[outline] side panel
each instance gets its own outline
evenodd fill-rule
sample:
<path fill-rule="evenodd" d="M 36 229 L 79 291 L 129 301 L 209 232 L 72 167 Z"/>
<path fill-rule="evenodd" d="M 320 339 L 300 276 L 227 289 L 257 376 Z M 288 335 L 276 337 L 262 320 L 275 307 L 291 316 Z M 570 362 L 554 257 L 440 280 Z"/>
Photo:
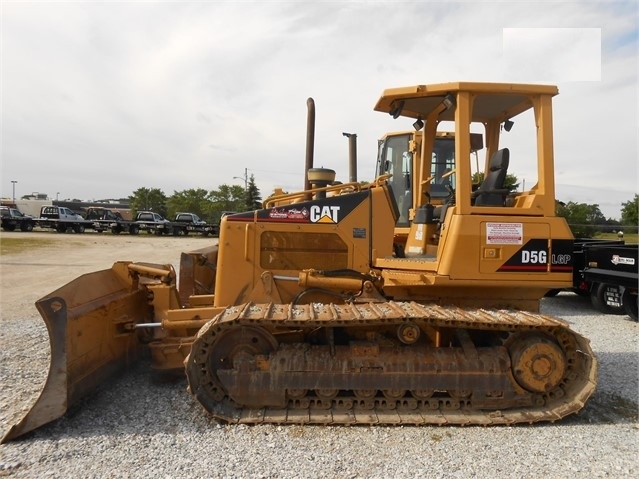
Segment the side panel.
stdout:
<path fill-rule="evenodd" d="M 440 262 L 437 275 L 447 276 L 452 280 L 476 279 L 501 281 L 510 280 L 537 281 L 558 287 L 563 283 L 567 288 L 572 282 L 572 270 L 566 250 L 572 239 L 572 235 L 563 218 L 551 217 L 543 219 L 534 217 L 496 216 L 458 216 L 452 216 L 450 223 L 443 236 L 443 245 L 440 251 Z"/>
<path fill-rule="evenodd" d="M 220 235 L 220 248 L 216 281 L 215 305 L 239 304 L 248 300 L 257 300 L 254 291 L 263 286 L 263 273 L 272 273 L 282 301 L 289 301 L 300 291 L 296 279 L 300 271 L 307 269 L 326 270 L 340 270 L 349 269 L 364 273 L 369 272 L 372 254 L 387 256 L 392 255 L 393 229 L 395 218 L 386 187 L 375 187 L 363 191 L 228 216 L 223 219 Z"/>
<path fill-rule="evenodd" d="M 431 301 L 440 303 L 489 308 L 510 308 L 538 311 L 539 301 L 550 289 L 572 287 L 572 259 L 569 252 L 572 241 L 572 235 L 563 218 L 550 217 L 545 219 L 527 216 L 456 215 L 450 210 L 441 231 L 436 259 L 425 256 L 405 258 L 378 259 L 375 264 L 382 269 L 385 293 L 397 300 Z"/>

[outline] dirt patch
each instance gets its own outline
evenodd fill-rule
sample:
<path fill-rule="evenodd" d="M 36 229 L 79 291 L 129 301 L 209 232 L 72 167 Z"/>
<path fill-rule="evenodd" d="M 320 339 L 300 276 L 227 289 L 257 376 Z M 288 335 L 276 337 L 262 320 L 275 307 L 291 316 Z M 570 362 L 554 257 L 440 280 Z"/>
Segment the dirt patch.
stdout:
<path fill-rule="evenodd" d="M 25 308 L 35 310 L 33 304 L 36 300 L 81 275 L 90 272 L 110 268 L 113 263 L 120 260 L 137 261 L 164 264 L 171 263 L 177 268 L 181 252 L 202 248 L 213 244 L 217 239 L 196 236 L 180 237 L 162 237 L 144 234 L 134 236 L 91 233 L 81 234 L 63 234 L 50 232 L 1 232 L 0 243 L 3 249 L 0 259 L 0 295 L 1 319 L 15 319 L 25 314 Z"/>

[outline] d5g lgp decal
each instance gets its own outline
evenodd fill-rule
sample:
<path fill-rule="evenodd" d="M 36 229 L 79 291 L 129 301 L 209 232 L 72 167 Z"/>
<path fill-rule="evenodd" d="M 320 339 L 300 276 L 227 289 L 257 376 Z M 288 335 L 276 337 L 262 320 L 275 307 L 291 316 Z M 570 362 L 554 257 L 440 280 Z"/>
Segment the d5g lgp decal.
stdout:
<path fill-rule="evenodd" d="M 548 239 L 532 239 L 527 242 L 497 270 L 501 272 L 543 272 L 548 270 Z"/>
<path fill-rule="evenodd" d="M 549 251 L 548 244 L 548 239 L 543 238 L 531 239 L 527 242 L 496 271 L 503 272 L 572 272 L 572 248 L 573 244 L 572 240 L 551 240 L 551 251 Z"/>

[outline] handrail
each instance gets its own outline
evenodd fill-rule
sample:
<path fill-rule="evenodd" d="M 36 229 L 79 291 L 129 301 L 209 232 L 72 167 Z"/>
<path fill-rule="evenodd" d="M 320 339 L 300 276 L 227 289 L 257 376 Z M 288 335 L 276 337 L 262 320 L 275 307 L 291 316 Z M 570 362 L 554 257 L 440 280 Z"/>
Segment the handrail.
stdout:
<path fill-rule="evenodd" d="M 364 185 L 357 182 L 342 183 L 319 188 L 313 188 L 309 190 L 283 194 L 270 197 L 263 201 L 262 204 L 263 208 L 269 208 L 274 207 L 276 203 L 283 200 L 287 200 L 285 204 L 292 204 L 294 199 L 301 198 L 306 198 L 307 195 L 322 192 L 329 192 L 338 191 L 338 195 L 342 193 L 342 190 L 351 189 L 356 192 L 366 189 L 384 184 L 392 175 L 390 174 L 384 174 L 375 179 L 372 183 Z"/>

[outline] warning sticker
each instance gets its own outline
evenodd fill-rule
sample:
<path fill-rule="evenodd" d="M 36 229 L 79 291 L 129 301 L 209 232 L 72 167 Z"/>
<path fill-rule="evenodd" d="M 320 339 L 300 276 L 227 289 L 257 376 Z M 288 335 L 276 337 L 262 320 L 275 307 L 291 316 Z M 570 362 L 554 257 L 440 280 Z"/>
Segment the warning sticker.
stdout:
<path fill-rule="evenodd" d="M 486 244 L 522 244 L 523 238 L 523 224 L 519 223 L 486 223 Z"/>

